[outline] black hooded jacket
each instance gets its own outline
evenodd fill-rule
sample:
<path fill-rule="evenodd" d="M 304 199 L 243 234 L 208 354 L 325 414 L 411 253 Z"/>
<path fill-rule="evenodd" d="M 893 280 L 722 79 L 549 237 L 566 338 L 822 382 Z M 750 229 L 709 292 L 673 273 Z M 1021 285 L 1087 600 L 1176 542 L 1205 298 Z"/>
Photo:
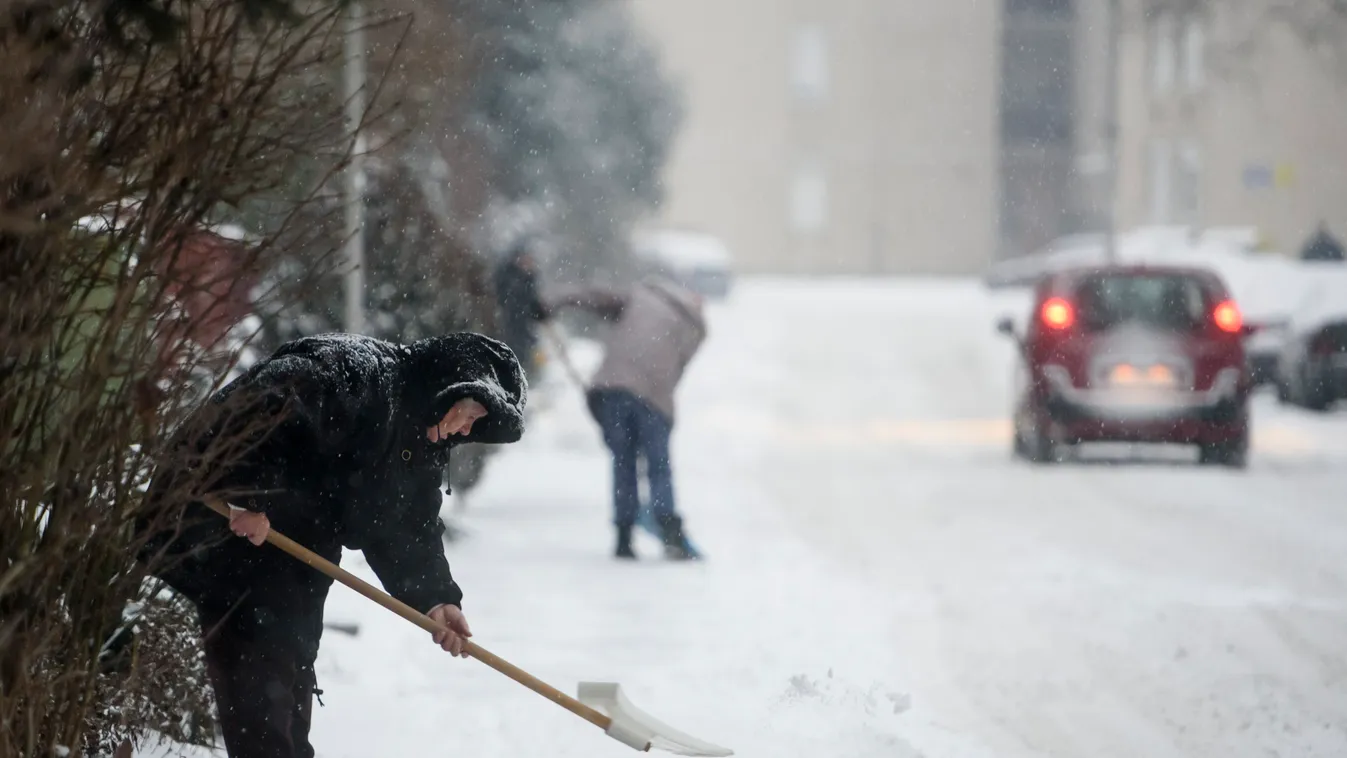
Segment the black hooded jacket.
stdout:
<path fill-rule="evenodd" d="M 463 594 L 453 579 L 443 550 L 440 488 L 451 445 L 466 443 L 511 443 L 521 438 L 527 387 L 514 354 L 500 342 L 476 334 L 456 334 L 403 345 L 341 333 L 291 341 L 223 389 L 197 411 L 176 437 L 173 457 L 156 475 L 151 495 L 190 501 L 176 527 L 150 538 L 143 555 L 162 578 L 206 610 L 222 610 L 248 597 L 276 609 L 293 609 L 319 616 L 307 638 L 320 633 L 321 603 L 331 580 L 269 546 L 256 547 L 228 532 L 226 520 L 181 493 L 217 493 L 231 504 L 267 514 L 273 528 L 329 559 L 339 560 L 342 547 L 360 550 L 389 593 L 422 612 L 442 603 L 461 605 Z M 474 398 L 488 410 L 467 435 L 432 444 L 425 432 L 462 398 Z"/>

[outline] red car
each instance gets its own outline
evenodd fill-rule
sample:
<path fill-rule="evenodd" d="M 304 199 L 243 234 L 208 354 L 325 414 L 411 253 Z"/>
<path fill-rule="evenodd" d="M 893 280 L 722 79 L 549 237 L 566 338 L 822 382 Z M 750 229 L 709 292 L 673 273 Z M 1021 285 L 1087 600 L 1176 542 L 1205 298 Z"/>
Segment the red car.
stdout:
<path fill-rule="evenodd" d="M 1252 387 L 1245 360 L 1243 339 L 1250 331 L 1221 279 L 1209 270 L 1163 266 L 1120 266 L 1059 272 L 1046 277 L 1036 288 L 1033 314 L 1023 337 L 1017 335 L 1010 319 L 1002 319 L 997 329 L 1016 338 L 1023 358 L 1014 423 L 1014 452 L 1033 462 L 1056 462 L 1073 446 L 1085 442 L 1118 441 L 1199 445 L 1201 463 L 1244 467 L 1249 443 L 1248 399 Z"/>

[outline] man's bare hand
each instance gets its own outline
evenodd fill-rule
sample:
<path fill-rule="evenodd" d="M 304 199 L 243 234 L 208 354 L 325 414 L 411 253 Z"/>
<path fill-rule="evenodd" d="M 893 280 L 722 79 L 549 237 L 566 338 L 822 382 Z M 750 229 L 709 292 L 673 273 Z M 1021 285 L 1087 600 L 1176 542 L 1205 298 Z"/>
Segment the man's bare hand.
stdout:
<path fill-rule="evenodd" d="M 238 536 L 247 538 L 253 545 L 258 546 L 264 543 L 270 530 L 269 518 L 265 514 L 244 510 L 230 509 L 229 525 L 232 532 Z"/>
<path fill-rule="evenodd" d="M 432 619 L 445 626 L 445 630 L 437 632 L 433 635 L 434 642 L 444 650 L 458 657 L 468 657 L 467 648 L 467 641 L 472 635 L 463 612 L 457 606 L 442 604 L 432 609 L 427 615 Z"/>
<path fill-rule="evenodd" d="M 469 434 L 475 421 L 487 415 L 487 409 L 476 401 L 470 398 L 464 398 L 456 403 L 444 416 L 438 424 L 427 429 L 427 437 L 432 442 L 439 442 L 447 439 L 451 436 L 457 434 L 465 435 Z"/>

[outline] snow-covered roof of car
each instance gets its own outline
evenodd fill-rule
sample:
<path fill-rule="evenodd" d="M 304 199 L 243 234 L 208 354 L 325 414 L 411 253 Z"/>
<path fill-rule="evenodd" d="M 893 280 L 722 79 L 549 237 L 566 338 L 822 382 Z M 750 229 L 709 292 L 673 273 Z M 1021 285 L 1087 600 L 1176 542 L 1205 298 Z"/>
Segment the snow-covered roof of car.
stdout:
<path fill-rule="evenodd" d="M 1145 227 L 1119 235 L 1117 249 L 1121 265 L 1173 265 L 1205 268 L 1217 272 L 1248 319 L 1260 321 L 1284 319 L 1303 307 L 1318 273 L 1300 261 L 1272 253 L 1255 252 L 1256 233 L 1245 228 L 1214 228 L 1198 232 L 1186 227 Z M 1037 253 L 993 264 L 985 280 L 993 288 L 1031 285 L 1045 276 L 1082 267 L 1106 265 L 1101 237 L 1097 235 L 1078 235 L 1060 239 Z"/>
<path fill-rule="evenodd" d="M 633 247 L 638 255 L 658 258 L 669 264 L 682 267 L 725 267 L 731 263 L 731 256 L 727 247 L 718 237 L 704 232 L 678 229 L 648 229 L 634 232 L 632 236 Z"/>
<path fill-rule="evenodd" d="M 1293 330 L 1298 331 L 1313 329 L 1327 322 L 1347 319 L 1347 267 L 1338 262 L 1305 262 L 1303 266 L 1306 270 L 1305 282 L 1298 294 L 1298 300 L 1290 310 L 1290 325 Z"/>

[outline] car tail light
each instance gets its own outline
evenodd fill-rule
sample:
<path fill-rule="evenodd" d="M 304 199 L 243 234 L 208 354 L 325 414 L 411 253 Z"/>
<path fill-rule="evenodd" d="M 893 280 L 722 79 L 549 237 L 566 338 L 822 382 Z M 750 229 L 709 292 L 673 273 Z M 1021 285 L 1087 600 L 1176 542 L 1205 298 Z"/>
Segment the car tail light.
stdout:
<path fill-rule="evenodd" d="M 1072 326 L 1075 320 L 1075 312 L 1073 306 L 1065 299 L 1058 297 L 1053 297 L 1044 302 L 1040 310 L 1040 318 L 1046 327 L 1056 330 L 1064 330 Z"/>
<path fill-rule="evenodd" d="M 1217 327 L 1226 333 L 1237 333 L 1241 331 L 1243 325 L 1242 316 L 1237 306 L 1231 301 L 1227 300 L 1220 303 L 1213 309 L 1212 318 Z"/>

